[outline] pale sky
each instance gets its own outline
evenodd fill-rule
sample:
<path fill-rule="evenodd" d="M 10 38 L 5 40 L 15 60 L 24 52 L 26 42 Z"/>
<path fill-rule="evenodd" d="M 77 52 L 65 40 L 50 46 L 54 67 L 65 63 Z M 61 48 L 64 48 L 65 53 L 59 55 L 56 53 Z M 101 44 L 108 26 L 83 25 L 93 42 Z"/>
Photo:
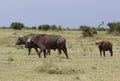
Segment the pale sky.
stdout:
<path fill-rule="evenodd" d="M 20 22 L 24 24 L 26 26 L 37 26 L 45 24 L 54 25 L 52 24 L 59 26 L 57 25 L 61 25 L 63 27 L 75 28 L 79 28 L 79 26 L 84 25 L 96 27 L 102 22 L 104 21 L 106 25 L 109 22 L 115 22 L 120 21 L 120 0 L 0 0 L 0 26 L 11 26 L 9 25 L 13 22 Z M 105 27 L 107 26 L 105 25 L 104 25 Z"/>

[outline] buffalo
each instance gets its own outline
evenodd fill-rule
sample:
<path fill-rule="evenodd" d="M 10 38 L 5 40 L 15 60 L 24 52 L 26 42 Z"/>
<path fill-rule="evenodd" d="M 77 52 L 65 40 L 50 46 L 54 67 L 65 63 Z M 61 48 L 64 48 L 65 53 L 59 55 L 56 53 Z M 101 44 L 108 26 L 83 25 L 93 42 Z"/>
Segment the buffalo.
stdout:
<path fill-rule="evenodd" d="M 15 44 L 18 45 L 23 45 L 21 44 L 25 45 L 27 41 L 31 36 L 35 35 L 37 34 L 30 34 L 22 37 L 18 37 L 18 38 Z M 30 55 L 31 49 L 34 48 L 38 54 L 38 50 L 36 46 L 34 45 L 28 45 L 30 46 L 26 48 L 28 48 L 28 55 Z"/>
<path fill-rule="evenodd" d="M 18 37 L 17 41 L 16 41 L 15 45 L 25 45 L 26 44 L 28 39 L 31 37 L 38 35 L 39 34 L 30 34 L 22 37 Z M 34 48 L 38 55 L 38 50 L 36 45 L 30 44 L 32 45 L 30 45 L 26 48 L 28 48 L 28 55 L 30 55 L 31 49 Z M 50 50 L 47 50 L 47 53 L 50 54 Z"/>
<path fill-rule="evenodd" d="M 42 51 L 44 54 L 44 59 L 46 56 L 46 49 L 51 50 L 51 49 L 55 50 L 58 49 L 59 53 L 61 53 L 61 49 L 65 54 L 67 59 L 68 58 L 69 58 L 67 53 L 66 42 L 65 38 L 61 37 L 63 36 L 58 35 L 54 35 L 42 34 L 38 34 L 40 35 L 33 36 L 30 38 L 28 40 L 26 44 L 26 47 L 30 47 L 28 46 L 31 45 L 31 44 L 37 46 L 39 49 L 40 47 L 40 50 L 38 54 L 39 58 L 40 57 L 42 56 L 40 55 Z"/>
<path fill-rule="evenodd" d="M 102 51 L 104 56 L 105 58 L 105 51 L 109 51 L 111 56 L 113 56 L 113 52 L 112 47 L 113 46 L 111 42 L 107 41 L 99 41 L 95 43 L 99 46 L 98 47 L 100 52 L 100 56 L 102 56 Z"/>

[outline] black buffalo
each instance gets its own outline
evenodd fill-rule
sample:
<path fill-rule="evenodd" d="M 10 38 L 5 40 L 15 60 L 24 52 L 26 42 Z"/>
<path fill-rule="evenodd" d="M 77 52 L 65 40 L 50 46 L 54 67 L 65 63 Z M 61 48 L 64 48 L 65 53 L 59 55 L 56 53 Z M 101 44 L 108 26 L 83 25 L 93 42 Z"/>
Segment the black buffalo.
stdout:
<path fill-rule="evenodd" d="M 28 39 L 33 36 L 36 36 L 38 34 L 30 34 L 22 37 L 18 37 L 18 38 L 15 44 L 18 45 L 23 45 L 21 44 L 25 45 L 26 44 Z M 31 49 L 34 48 L 38 54 L 38 51 L 37 46 L 30 44 L 32 45 L 30 45 L 26 48 L 28 48 L 28 55 L 30 55 Z"/>
<path fill-rule="evenodd" d="M 40 35 L 38 34 L 30 34 L 22 37 L 18 37 L 18 38 L 15 44 L 18 45 L 25 45 L 26 44 L 28 39 L 35 36 Z M 25 48 L 28 48 L 28 55 L 30 55 L 32 47 L 33 48 L 34 48 L 38 55 L 38 48 L 37 50 L 38 47 L 34 44 L 30 43 L 32 44 L 29 44 L 29 46 Z M 47 49 L 47 53 L 45 53 L 50 55 L 50 51 L 51 50 Z M 57 52 L 59 53 L 60 54 L 61 54 L 61 50 Z M 43 34 L 42 33 L 42 35 L 43 35 Z"/>
<path fill-rule="evenodd" d="M 52 35 L 44 34 L 41 34 L 34 36 L 28 39 L 27 44 L 26 42 L 26 47 L 30 47 L 28 46 L 31 45 L 31 44 L 37 46 L 39 49 L 40 47 L 40 50 L 38 56 L 41 57 L 40 53 L 41 55 L 41 52 L 44 52 L 44 57 L 46 57 L 46 49 L 50 49 L 48 50 L 53 49 L 54 50 L 58 49 L 59 53 L 61 53 L 61 49 L 65 54 L 67 59 L 68 58 L 69 58 L 67 53 L 66 42 L 65 38 L 61 37 L 63 36 L 57 35 Z"/>
<path fill-rule="evenodd" d="M 99 46 L 98 47 L 100 52 L 100 56 L 102 56 L 102 51 L 105 58 L 105 51 L 109 51 L 111 55 L 112 56 L 113 56 L 113 52 L 112 47 L 113 46 L 111 42 L 107 41 L 100 41 L 95 43 Z"/>

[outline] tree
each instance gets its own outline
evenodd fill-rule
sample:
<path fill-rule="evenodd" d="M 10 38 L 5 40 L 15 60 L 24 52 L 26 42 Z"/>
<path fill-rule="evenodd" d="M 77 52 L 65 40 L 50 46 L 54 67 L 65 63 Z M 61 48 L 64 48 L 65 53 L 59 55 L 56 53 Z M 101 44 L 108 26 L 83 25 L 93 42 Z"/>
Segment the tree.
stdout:
<path fill-rule="evenodd" d="M 16 29 L 20 30 L 25 27 L 23 23 L 17 22 L 13 22 L 12 24 L 11 22 L 11 27 L 9 28 Z"/>
<path fill-rule="evenodd" d="M 59 28 L 55 25 L 52 25 L 51 28 L 51 30 L 57 30 Z"/>
<path fill-rule="evenodd" d="M 108 24 L 110 31 L 108 32 L 116 32 L 120 33 L 120 22 L 112 22 L 108 23 Z"/>
<path fill-rule="evenodd" d="M 37 27 L 36 26 L 32 26 L 31 29 L 37 29 Z"/>
<path fill-rule="evenodd" d="M 64 29 L 60 26 L 62 25 L 57 26 L 53 24 L 54 25 L 50 25 L 46 24 L 44 25 L 42 25 L 38 26 L 38 29 L 41 30 L 46 30 L 44 31 L 51 30 L 57 30 L 58 31 Z"/>
<path fill-rule="evenodd" d="M 96 28 L 92 28 L 88 26 L 80 26 L 80 30 L 84 31 L 82 33 L 84 37 L 87 37 L 90 36 L 88 37 L 93 36 L 93 34 L 97 34 L 97 32 Z"/>
<path fill-rule="evenodd" d="M 80 30 L 84 31 L 82 32 L 83 36 L 87 37 L 88 36 L 92 36 L 91 29 L 89 26 L 80 26 Z"/>
<path fill-rule="evenodd" d="M 61 30 L 62 30 L 62 28 L 60 24 L 58 29 Z"/>
<path fill-rule="evenodd" d="M 49 25 L 45 24 L 47 25 L 42 25 L 38 26 L 38 29 L 41 30 L 45 30 L 46 31 L 50 29 L 50 25 Z"/>

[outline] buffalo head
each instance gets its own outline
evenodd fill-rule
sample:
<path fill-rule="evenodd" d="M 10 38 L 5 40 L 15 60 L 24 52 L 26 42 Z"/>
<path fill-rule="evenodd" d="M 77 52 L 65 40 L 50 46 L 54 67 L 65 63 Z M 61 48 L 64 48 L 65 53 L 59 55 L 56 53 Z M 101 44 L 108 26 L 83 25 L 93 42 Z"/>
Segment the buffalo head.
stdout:
<path fill-rule="evenodd" d="M 18 45 L 25 44 L 24 38 L 22 37 L 18 37 L 17 41 L 16 41 L 15 45 Z"/>

